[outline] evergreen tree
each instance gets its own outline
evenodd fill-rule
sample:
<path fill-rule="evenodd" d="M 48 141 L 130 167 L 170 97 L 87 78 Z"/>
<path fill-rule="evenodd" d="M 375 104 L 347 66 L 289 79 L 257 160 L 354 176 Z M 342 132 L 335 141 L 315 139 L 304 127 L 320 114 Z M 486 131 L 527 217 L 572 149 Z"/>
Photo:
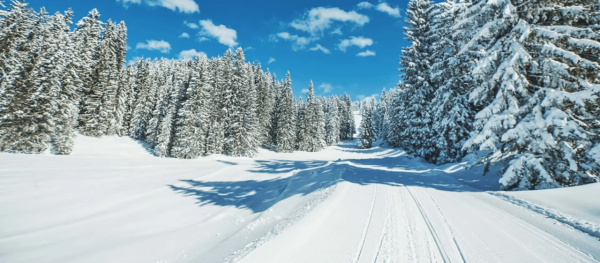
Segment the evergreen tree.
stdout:
<path fill-rule="evenodd" d="M 373 119 L 374 107 L 370 101 L 366 101 L 366 102 L 362 109 L 362 118 L 360 126 L 359 147 L 365 149 L 371 148 L 373 143 L 376 141 L 376 131 Z"/>
<path fill-rule="evenodd" d="M 505 164 L 500 182 L 504 189 L 537 189 L 576 185 L 598 181 L 599 166 L 596 152 L 600 149 L 598 135 L 598 101 L 600 37 L 598 32 L 599 17 L 593 13 L 600 9 L 600 2 L 592 0 L 556 1 L 551 0 L 498 2 L 476 0 L 458 23 L 460 31 L 457 35 L 470 37 L 465 45 L 459 50 L 459 54 L 468 54 L 474 63 L 471 74 L 476 75 L 476 84 L 468 97 L 477 112 L 474 125 L 475 131 L 463 148 L 473 150 L 489 150 L 490 154 L 481 159 L 482 163 L 499 162 Z"/>
<path fill-rule="evenodd" d="M 326 132 L 325 141 L 327 145 L 333 145 L 339 142 L 340 138 L 340 117 L 339 113 L 338 108 L 339 101 L 337 97 L 331 97 L 327 102 L 326 112 L 325 131 Z"/>
<path fill-rule="evenodd" d="M 182 106 L 178 114 L 177 125 L 175 139 L 173 146 L 172 155 L 177 158 L 193 159 L 204 154 L 206 148 L 206 144 L 209 120 L 210 100 L 209 93 L 212 89 L 212 80 L 214 76 L 209 70 L 209 62 L 207 58 L 196 57 L 192 64 L 190 79 L 183 99 Z"/>
<path fill-rule="evenodd" d="M 437 36 L 436 41 L 433 46 L 433 64 L 431 68 L 431 81 L 436 90 L 432 104 L 433 130 L 432 142 L 436 151 L 432 154 L 431 161 L 440 164 L 458 161 L 464 156 L 465 152 L 462 147 L 472 131 L 473 116 L 466 95 L 473 85 L 473 79 L 469 69 L 468 57 L 458 54 L 458 48 L 465 43 L 453 33 L 453 26 L 464 11 L 466 3 L 457 3 L 453 0 L 449 0 L 443 3 L 438 4 L 440 11 L 431 29 Z"/>
<path fill-rule="evenodd" d="M 356 127 L 354 119 L 353 111 L 352 102 L 349 95 L 345 93 L 342 101 L 340 113 L 341 117 L 340 134 L 341 140 L 352 140 L 356 131 Z"/>
<path fill-rule="evenodd" d="M 277 152 L 293 152 L 295 148 L 296 136 L 296 118 L 297 114 L 291 84 L 291 78 L 289 72 L 288 72 L 282 88 L 280 98 L 276 110 L 277 128 L 276 132 Z"/>
<path fill-rule="evenodd" d="M 272 117 L 275 105 L 275 84 L 272 80 L 272 77 L 268 69 L 267 69 L 266 73 L 261 76 L 260 71 L 255 74 L 256 79 L 259 80 L 257 85 L 258 89 L 257 114 L 258 112 L 260 141 L 262 145 L 266 146 L 272 142 L 271 134 L 272 126 Z M 259 63 L 258 69 L 260 69 L 260 65 Z"/>
<path fill-rule="evenodd" d="M 411 41 L 411 46 L 403 48 L 400 62 L 403 81 L 401 85 L 403 89 L 411 95 L 400 97 L 406 99 L 400 102 L 401 111 L 394 117 L 399 118 L 399 125 L 404 126 L 400 131 L 398 144 L 411 155 L 425 158 L 430 161 L 435 150 L 430 140 L 432 120 L 430 104 L 434 94 L 434 89 L 431 85 L 429 72 L 432 64 L 432 43 L 436 41 L 436 35 L 432 33 L 431 26 L 435 13 L 434 5 L 428 0 L 411 0 L 408 5 L 406 22 L 408 26 L 404 27 L 406 40 Z"/>

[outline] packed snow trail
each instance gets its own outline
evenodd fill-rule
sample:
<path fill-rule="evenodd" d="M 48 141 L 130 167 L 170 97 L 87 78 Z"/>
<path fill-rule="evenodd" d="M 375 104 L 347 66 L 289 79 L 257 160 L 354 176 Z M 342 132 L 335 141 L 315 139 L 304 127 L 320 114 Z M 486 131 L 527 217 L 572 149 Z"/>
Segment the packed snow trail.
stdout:
<path fill-rule="evenodd" d="M 600 258 L 600 238 L 597 234 L 600 224 L 600 185 L 527 192 L 497 192 L 497 175 L 481 176 L 481 170 L 463 170 L 467 163 L 434 166 L 417 159 L 408 159 L 401 150 L 381 147 L 365 150 L 358 149 L 355 142 L 345 142 L 318 153 L 300 152 L 285 154 L 262 150 L 256 158 L 237 158 L 214 156 L 192 160 L 182 160 L 153 157 L 140 144 L 128 138 L 107 137 L 99 139 L 79 136 L 72 156 L 0 154 L 0 262 L 313 262 L 597 262 Z"/>

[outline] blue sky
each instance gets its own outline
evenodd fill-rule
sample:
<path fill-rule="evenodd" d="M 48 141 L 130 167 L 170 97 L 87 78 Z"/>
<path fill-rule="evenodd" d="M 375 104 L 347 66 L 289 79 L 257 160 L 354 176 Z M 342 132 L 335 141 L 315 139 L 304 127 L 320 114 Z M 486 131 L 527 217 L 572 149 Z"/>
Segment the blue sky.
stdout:
<path fill-rule="evenodd" d="M 63 11 L 71 7 L 75 13 L 74 21 L 78 21 L 94 8 L 99 10 L 102 20 L 125 21 L 128 28 L 128 61 L 140 56 L 175 58 L 203 53 L 210 57 L 222 55 L 228 48 L 243 47 L 247 61 L 261 62 L 263 68 L 277 74 L 278 79 L 284 78 L 287 71 L 291 72 L 295 97 L 301 96 L 308 87 L 309 81 L 313 79 L 317 95 L 342 94 L 347 91 L 354 100 L 380 93 L 383 87 L 389 88 L 395 86 L 399 79 L 398 65 L 401 48 L 409 44 L 403 39 L 404 13 L 408 0 L 383 2 L 376 0 L 320 0 L 286 1 L 264 0 L 255 1 L 235 0 L 102 0 L 92 1 L 70 0 L 51 1 L 45 0 L 28 0 L 29 6 L 37 10 L 44 6 L 49 13 Z"/>

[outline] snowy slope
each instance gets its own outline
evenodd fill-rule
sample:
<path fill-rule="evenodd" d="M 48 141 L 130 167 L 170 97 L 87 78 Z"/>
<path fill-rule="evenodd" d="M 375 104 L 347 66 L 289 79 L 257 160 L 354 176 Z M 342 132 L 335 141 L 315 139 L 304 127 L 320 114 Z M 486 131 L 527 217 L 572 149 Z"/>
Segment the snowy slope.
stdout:
<path fill-rule="evenodd" d="M 600 258 L 600 225 L 599 184 L 563 189 L 523 192 L 488 192 L 497 188 L 498 175 L 480 176 L 481 172 L 463 170 L 465 163 L 434 166 L 417 159 L 408 159 L 401 150 L 377 147 L 366 150 L 357 149 L 356 142 L 346 142 L 317 153 L 298 152 L 287 154 L 262 150 L 256 159 L 218 156 L 189 160 L 153 157 L 141 144 L 128 138 L 106 137 L 101 139 L 79 136 L 72 156 L 0 154 L 0 262 L 425 262 L 597 262 Z"/>

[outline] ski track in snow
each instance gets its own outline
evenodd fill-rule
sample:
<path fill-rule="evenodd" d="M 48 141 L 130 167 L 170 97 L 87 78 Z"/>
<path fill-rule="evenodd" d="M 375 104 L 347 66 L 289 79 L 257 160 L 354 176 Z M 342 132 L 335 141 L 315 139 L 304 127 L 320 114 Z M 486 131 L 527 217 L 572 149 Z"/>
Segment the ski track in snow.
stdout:
<path fill-rule="evenodd" d="M 403 151 L 376 147 L 368 150 L 357 149 L 354 142 L 346 142 L 319 153 L 280 154 L 263 151 L 257 160 L 219 156 L 190 161 L 146 157 L 147 153 L 126 139 L 101 139 L 83 138 L 76 143 L 90 144 L 72 157 L 17 155 L 1 154 L 0 160 L 0 262 L 152 262 L 293 263 L 298 262 L 369 263 L 422 262 L 600 262 L 600 223 L 576 217 L 557 208 L 553 209 L 515 197 L 508 192 L 483 191 L 464 184 L 463 179 L 476 186 L 479 180 L 490 178 L 475 177 L 463 169 L 466 163 L 438 167 L 405 157 Z M 106 145 L 107 149 L 121 149 L 122 161 L 106 153 L 95 153 L 90 149 Z M 583 214 L 593 219 L 594 211 Z M 65 166 L 81 162 L 83 166 Z M 571 212 L 578 204 L 571 204 Z"/>
<path fill-rule="evenodd" d="M 507 194 L 496 192 L 488 192 L 489 194 L 511 203 L 542 215 L 574 228 L 585 233 L 600 239 L 600 225 L 563 213 L 531 203 L 529 202 Z"/>

